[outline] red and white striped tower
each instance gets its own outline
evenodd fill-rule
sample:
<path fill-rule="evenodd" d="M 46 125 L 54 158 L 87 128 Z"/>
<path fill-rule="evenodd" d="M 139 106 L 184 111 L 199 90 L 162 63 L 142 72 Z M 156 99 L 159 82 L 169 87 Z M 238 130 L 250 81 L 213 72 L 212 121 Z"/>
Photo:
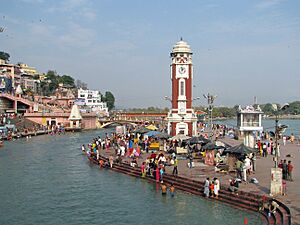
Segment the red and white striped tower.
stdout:
<path fill-rule="evenodd" d="M 197 132 L 197 118 L 192 107 L 192 80 L 193 76 L 192 57 L 192 53 L 190 47 L 186 42 L 181 39 L 181 40 L 174 45 L 171 54 L 172 61 L 171 68 L 172 92 L 172 108 L 169 113 L 167 118 L 168 122 L 168 133 L 173 136 L 179 134 L 184 134 L 190 136 L 195 136 Z"/>

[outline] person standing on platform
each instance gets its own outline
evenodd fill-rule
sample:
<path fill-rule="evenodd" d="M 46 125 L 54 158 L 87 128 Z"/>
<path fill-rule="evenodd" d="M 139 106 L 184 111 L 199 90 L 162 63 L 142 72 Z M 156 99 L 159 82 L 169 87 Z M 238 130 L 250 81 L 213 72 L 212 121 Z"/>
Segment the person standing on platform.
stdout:
<path fill-rule="evenodd" d="M 286 139 L 287 139 L 285 135 L 283 137 L 283 144 L 285 147 L 286 143 Z"/>
<path fill-rule="evenodd" d="M 282 178 L 282 195 L 285 196 L 286 194 L 286 180 L 283 180 Z"/>
<path fill-rule="evenodd" d="M 293 132 L 290 137 L 290 140 L 292 144 L 294 144 L 294 140 L 295 138 Z"/>
<path fill-rule="evenodd" d="M 246 183 L 247 181 L 247 168 L 245 163 L 242 164 L 243 168 L 242 166 L 243 175 L 243 179 Z"/>
<path fill-rule="evenodd" d="M 287 178 L 288 166 L 286 162 L 286 159 L 284 159 L 282 167 L 282 178 L 286 180 Z"/>
<path fill-rule="evenodd" d="M 178 167 L 177 169 L 178 165 L 178 160 L 175 156 L 174 158 L 174 165 L 172 166 L 174 166 L 172 174 L 174 175 L 178 175 Z"/>
<path fill-rule="evenodd" d="M 252 153 L 251 161 L 252 163 L 252 170 L 253 172 L 256 171 L 256 153 Z"/>
<path fill-rule="evenodd" d="M 144 178 L 146 176 L 145 163 L 144 161 L 141 166 L 141 177 Z"/>
<path fill-rule="evenodd" d="M 207 177 L 206 181 L 205 179 L 204 188 L 204 193 L 205 197 L 209 197 L 209 188 L 210 184 L 209 177 Z"/>
<path fill-rule="evenodd" d="M 160 167 L 159 169 L 158 165 L 156 165 L 155 174 L 156 182 L 159 182 L 160 180 Z"/>
<path fill-rule="evenodd" d="M 242 162 L 238 159 L 237 158 L 236 165 L 237 177 L 238 179 L 242 179 L 242 169 L 243 171 L 242 166 Z"/>
<path fill-rule="evenodd" d="M 112 155 L 110 155 L 109 158 L 109 164 L 111 168 L 113 167 L 113 163 L 114 159 Z"/>
<path fill-rule="evenodd" d="M 290 160 L 288 162 L 287 169 L 288 173 L 287 174 L 287 178 L 289 181 L 293 181 L 292 175 L 293 167 L 293 166 Z"/>
<path fill-rule="evenodd" d="M 218 194 L 220 189 L 220 180 L 219 182 L 218 178 L 214 178 L 214 195 L 217 199 L 218 198 Z"/>
<path fill-rule="evenodd" d="M 210 196 L 213 197 L 214 197 L 214 180 L 212 180 L 209 187 L 210 189 Z"/>

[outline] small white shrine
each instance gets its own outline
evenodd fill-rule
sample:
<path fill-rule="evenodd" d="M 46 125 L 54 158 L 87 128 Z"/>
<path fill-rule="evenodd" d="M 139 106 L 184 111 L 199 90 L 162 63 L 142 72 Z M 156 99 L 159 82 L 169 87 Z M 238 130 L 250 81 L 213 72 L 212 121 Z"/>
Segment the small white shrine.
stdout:
<path fill-rule="evenodd" d="M 255 107 L 251 105 L 244 108 L 239 107 L 237 114 L 237 125 L 239 132 L 239 138 L 244 138 L 244 144 L 249 147 L 254 148 L 255 144 L 255 140 L 258 135 L 259 137 L 259 133 L 263 131 L 262 120 L 262 115 L 263 113 L 258 104 L 256 107 Z"/>
<path fill-rule="evenodd" d="M 70 115 L 68 119 L 70 122 L 70 128 L 80 129 L 81 127 L 82 116 L 81 115 L 79 109 L 77 105 L 73 105 L 71 111 Z"/>

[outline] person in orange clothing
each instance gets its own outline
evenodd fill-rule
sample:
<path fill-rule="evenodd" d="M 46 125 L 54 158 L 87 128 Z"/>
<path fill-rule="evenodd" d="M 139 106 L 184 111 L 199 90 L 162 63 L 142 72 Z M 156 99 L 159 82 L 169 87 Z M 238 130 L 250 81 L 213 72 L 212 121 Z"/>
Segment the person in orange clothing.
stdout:
<path fill-rule="evenodd" d="M 290 137 L 290 140 L 292 144 L 294 144 L 294 140 L 295 138 L 293 132 Z"/>
<path fill-rule="evenodd" d="M 104 162 L 101 158 L 99 161 L 99 166 L 101 169 L 104 165 Z"/>
<path fill-rule="evenodd" d="M 290 160 L 288 162 L 287 168 L 288 166 L 287 173 L 287 180 L 292 181 L 293 181 L 292 176 L 293 166 Z"/>
<path fill-rule="evenodd" d="M 210 184 L 210 196 L 213 197 L 214 197 L 214 181 L 212 180 Z"/>

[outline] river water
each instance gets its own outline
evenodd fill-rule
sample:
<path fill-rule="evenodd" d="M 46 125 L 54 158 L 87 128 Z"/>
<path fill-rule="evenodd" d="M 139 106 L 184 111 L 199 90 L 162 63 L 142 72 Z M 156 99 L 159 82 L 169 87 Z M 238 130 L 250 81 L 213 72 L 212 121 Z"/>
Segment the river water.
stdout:
<path fill-rule="evenodd" d="M 103 136 L 106 130 L 53 136 L 49 135 L 34 137 L 28 140 L 22 139 L 6 143 L 0 150 L 0 225 L 34 225 L 49 224 L 53 225 L 68 224 L 72 225 L 93 224 L 114 224 L 118 225 L 127 224 L 137 225 L 142 224 L 175 224 L 236 225 L 242 224 L 246 216 L 251 224 L 261 224 L 261 215 L 255 213 L 239 210 L 231 207 L 182 192 L 178 191 L 173 199 L 168 195 L 162 196 L 158 186 L 141 179 L 131 177 L 108 170 L 100 169 L 96 166 L 91 164 L 80 151 L 81 144 L 86 144 L 95 136 Z"/>

